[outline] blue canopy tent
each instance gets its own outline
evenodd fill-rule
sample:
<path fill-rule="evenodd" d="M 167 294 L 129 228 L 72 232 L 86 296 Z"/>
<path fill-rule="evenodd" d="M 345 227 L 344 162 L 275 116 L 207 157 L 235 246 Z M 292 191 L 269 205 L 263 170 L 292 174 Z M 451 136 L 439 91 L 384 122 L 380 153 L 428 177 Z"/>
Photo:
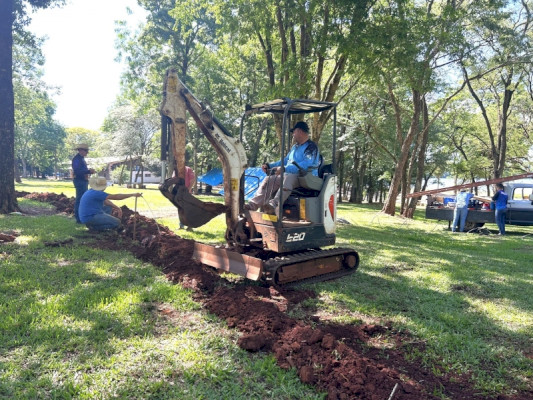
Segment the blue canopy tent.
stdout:
<path fill-rule="evenodd" d="M 244 194 L 245 200 L 248 200 L 254 196 L 260 184 L 266 175 L 262 170 L 261 167 L 255 167 L 251 168 L 247 168 L 245 171 L 245 179 Z M 213 186 L 221 185 L 223 182 L 223 174 L 221 168 L 215 168 L 198 177 L 197 180 L 200 182 Z M 223 195 L 225 191 L 221 190 L 219 193 Z"/>

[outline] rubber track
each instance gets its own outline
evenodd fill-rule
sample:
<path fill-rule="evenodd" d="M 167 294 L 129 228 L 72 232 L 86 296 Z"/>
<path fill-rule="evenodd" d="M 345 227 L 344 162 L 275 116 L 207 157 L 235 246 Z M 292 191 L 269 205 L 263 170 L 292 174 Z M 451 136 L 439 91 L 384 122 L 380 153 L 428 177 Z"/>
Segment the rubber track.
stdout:
<path fill-rule="evenodd" d="M 333 279 L 354 273 L 358 269 L 359 259 L 358 253 L 355 250 L 347 248 L 331 248 L 333 249 L 319 250 L 309 250 L 299 253 L 288 255 L 279 256 L 268 260 L 265 263 L 265 270 L 267 282 L 275 286 L 283 287 L 285 288 L 295 286 L 304 283 L 309 283 L 320 282 Z M 345 255 L 351 253 L 355 253 L 357 260 L 357 265 L 353 268 L 345 269 L 304 279 L 281 284 L 272 281 L 276 271 L 281 267 L 293 264 L 297 264 L 302 262 L 340 255 Z"/>

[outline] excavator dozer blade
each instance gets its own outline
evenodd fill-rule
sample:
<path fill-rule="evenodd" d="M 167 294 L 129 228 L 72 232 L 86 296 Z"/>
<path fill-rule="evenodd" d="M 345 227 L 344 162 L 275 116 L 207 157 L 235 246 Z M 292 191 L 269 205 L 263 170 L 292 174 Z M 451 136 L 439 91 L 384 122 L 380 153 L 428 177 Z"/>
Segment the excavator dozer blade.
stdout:
<path fill-rule="evenodd" d="M 252 280 L 262 280 L 263 264 L 262 260 L 248 255 L 242 254 L 220 247 L 195 242 L 194 247 L 193 259 L 194 259 L 206 265 L 225 271 L 240 275 Z"/>
<path fill-rule="evenodd" d="M 166 180 L 159 188 L 163 195 L 169 199 L 178 209 L 179 216 L 182 223 L 188 227 L 195 228 L 199 227 L 205 224 L 215 217 L 225 212 L 228 208 L 224 205 L 219 203 L 207 202 L 203 202 L 192 195 L 188 190 L 185 185 L 180 183 L 173 185 L 171 180 Z"/>

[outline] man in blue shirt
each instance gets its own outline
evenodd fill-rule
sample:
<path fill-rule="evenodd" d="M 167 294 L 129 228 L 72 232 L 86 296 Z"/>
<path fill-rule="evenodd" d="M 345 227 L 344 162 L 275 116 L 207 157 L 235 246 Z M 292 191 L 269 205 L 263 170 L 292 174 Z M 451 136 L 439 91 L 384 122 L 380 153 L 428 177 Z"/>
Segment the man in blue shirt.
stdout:
<path fill-rule="evenodd" d="M 79 214 L 81 222 L 85 224 L 91 230 L 97 231 L 114 230 L 121 230 L 121 224 L 122 210 L 109 200 L 120 200 L 132 197 L 141 197 L 142 193 L 120 194 L 108 194 L 104 192 L 107 186 L 107 180 L 103 177 L 90 177 L 89 184 L 91 189 L 84 193 L 81 199 L 79 209 Z M 113 209 L 117 217 L 111 215 Z"/>
<path fill-rule="evenodd" d="M 279 197 L 277 192 L 281 185 L 281 170 L 282 160 L 285 171 L 283 178 L 283 182 L 282 205 L 289 196 L 292 190 L 298 186 L 298 177 L 299 169 L 291 163 L 294 161 L 304 170 L 312 169 L 312 174 L 316 176 L 318 167 L 320 162 L 320 156 L 317 145 L 309 139 L 309 128 L 306 122 L 298 121 L 291 130 L 295 143 L 284 159 L 273 163 L 267 163 L 262 165 L 262 169 L 268 175 L 268 170 L 272 171 L 272 174 L 268 176 L 263 180 L 255 196 L 245 205 L 244 209 L 255 211 L 262 206 L 264 212 L 271 214 L 275 213 L 278 206 Z"/>
<path fill-rule="evenodd" d="M 459 226 L 459 231 L 464 233 L 464 229 L 468 212 L 468 206 L 470 201 L 475 195 L 465 190 L 467 189 L 461 189 L 461 191 L 457 194 L 456 198 L 456 202 L 454 212 L 454 218 L 452 228 L 452 232 L 456 232 L 457 226 Z"/>
<path fill-rule="evenodd" d="M 496 186 L 496 192 L 492 199 L 495 203 L 495 221 L 498 227 L 499 231 L 499 235 L 505 235 L 505 224 L 507 208 L 508 195 L 504 192 L 504 188 L 503 184 L 499 183 Z"/>
<path fill-rule="evenodd" d="M 80 201 L 83 195 L 88 189 L 88 176 L 94 173 L 94 170 L 88 168 L 84 158 L 86 157 L 89 151 L 89 147 L 87 144 L 83 143 L 77 145 L 76 149 L 79 153 L 72 159 L 73 181 L 76 191 L 76 198 L 74 208 L 74 214 L 77 223 L 81 223 L 79 216 L 79 207 Z"/>

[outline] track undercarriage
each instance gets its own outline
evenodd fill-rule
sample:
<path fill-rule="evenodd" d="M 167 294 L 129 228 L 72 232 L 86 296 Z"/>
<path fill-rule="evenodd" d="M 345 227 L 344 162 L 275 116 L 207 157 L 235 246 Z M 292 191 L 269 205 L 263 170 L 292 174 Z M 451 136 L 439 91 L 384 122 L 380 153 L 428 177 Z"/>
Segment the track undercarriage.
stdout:
<path fill-rule="evenodd" d="M 214 268 L 244 276 L 249 279 L 262 281 L 275 286 L 289 286 L 305 282 L 316 282 L 334 279 L 353 273 L 357 270 L 359 263 L 359 255 L 355 250 L 346 248 L 318 249 L 312 249 L 280 255 L 273 252 L 252 250 L 248 253 L 241 253 L 222 247 L 217 247 L 196 242 L 193 258 Z"/>

